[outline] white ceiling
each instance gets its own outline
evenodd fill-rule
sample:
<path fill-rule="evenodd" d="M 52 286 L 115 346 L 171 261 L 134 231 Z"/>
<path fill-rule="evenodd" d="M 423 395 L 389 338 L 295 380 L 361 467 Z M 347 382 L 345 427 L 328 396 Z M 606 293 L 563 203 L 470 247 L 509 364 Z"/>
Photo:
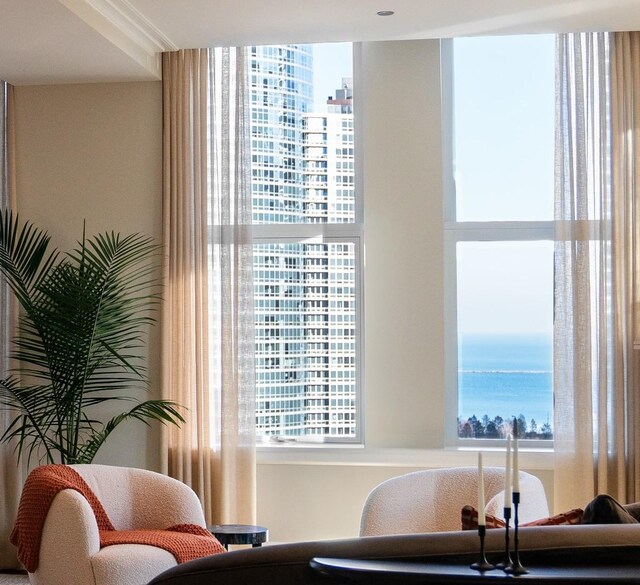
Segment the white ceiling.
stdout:
<path fill-rule="evenodd" d="M 159 52 L 175 49 L 225 45 L 432 38 L 472 35 L 640 29 L 640 0 L 0 0 L 0 78 L 17 85 L 159 79 Z M 396 15 L 388 17 L 376 16 L 378 10 L 394 10 Z"/>

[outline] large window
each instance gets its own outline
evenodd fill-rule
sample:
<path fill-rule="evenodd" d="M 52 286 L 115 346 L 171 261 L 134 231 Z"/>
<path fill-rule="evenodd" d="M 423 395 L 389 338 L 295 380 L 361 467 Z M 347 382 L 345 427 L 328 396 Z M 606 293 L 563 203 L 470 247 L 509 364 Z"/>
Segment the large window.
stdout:
<path fill-rule="evenodd" d="M 252 159 L 252 191 L 254 234 L 254 276 L 256 328 L 256 426 L 258 436 L 271 441 L 359 441 L 360 433 L 359 417 L 360 331 L 361 213 L 356 199 L 351 44 L 287 45 L 252 47 L 251 79 Z"/>
<path fill-rule="evenodd" d="M 554 152 L 554 36 L 534 36 L 460 39 L 453 41 L 451 130 L 453 180 L 447 196 L 446 238 L 447 284 L 449 288 L 447 368 L 448 385 L 453 388 L 449 409 L 452 442 L 463 443 L 468 439 L 501 439 L 510 431 L 513 418 L 519 419 L 519 436 L 545 441 L 553 437 L 552 341 L 553 297 L 553 187 Z"/>

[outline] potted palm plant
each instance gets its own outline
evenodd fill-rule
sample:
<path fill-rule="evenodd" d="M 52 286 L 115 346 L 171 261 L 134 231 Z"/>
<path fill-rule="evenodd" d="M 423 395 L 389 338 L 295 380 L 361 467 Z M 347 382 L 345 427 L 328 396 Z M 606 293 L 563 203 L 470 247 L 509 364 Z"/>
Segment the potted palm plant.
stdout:
<path fill-rule="evenodd" d="M 184 422 L 177 404 L 163 400 L 136 400 L 131 393 L 149 384 L 141 350 L 145 346 L 148 327 L 154 321 L 152 313 L 159 301 L 155 272 L 151 261 L 159 249 L 149 237 L 138 234 L 123 236 L 113 232 L 82 239 L 68 254 L 50 249 L 50 236 L 29 222 L 22 223 L 12 212 L 0 210 L 0 274 L 4 276 L 19 305 L 20 317 L 12 355 L 17 367 L 0 375 L 0 405 L 13 411 L 12 422 L 0 437 L 3 442 L 14 441 L 19 455 L 49 463 L 89 463 L 114 429 L 125 420 L 135 419 L 148 424 L 153 420 L 176 424 Z M 103 421 L 101 416 L 106 404 L 133 403 L 117 415 Z"/>

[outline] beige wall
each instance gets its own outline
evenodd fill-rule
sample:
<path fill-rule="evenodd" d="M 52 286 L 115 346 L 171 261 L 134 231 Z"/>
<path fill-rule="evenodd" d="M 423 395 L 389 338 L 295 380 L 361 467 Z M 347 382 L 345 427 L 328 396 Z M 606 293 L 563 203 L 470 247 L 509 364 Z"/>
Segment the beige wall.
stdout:
<path fill-rule="evenodd" d="M 435 41 L 411 41 L 407 42 L 365 43 L 362 48 L 362 130 L 365 141 L 364 153 L 365 249 L 366 260 L 365 281 L 365 432 L 367 447 L 433 448 L 443 447 L 444 427 L 444 349 L 442 181 L 439 43 Z"/>
<path fill-rule="evenodd" d="M 365 249 L 365 448 L 260 450 L 258 474 L 258 521 L 268 526 L 275 542 L 355 536 L 358 531 L 360 511 L 367 493 L 383 479 L 418 468 L 475 464 L 475 453 L 444 450 L 444 332 L 442 168 L 439 43 L 435 41 L 364 43 L 361 56 L 362 70 L 358 123 L 364 139 Z M 161 239 L 161 88 L 159 82 L 17 88 L 17 181 L 20 212 L 49 229 L 57 243 L 65 247 L 80 235 L 84 217 L 89 233 L 107 229 L 145 232 Z M 99 458 L 102 462 L 158 468 L 158 433 L 133 424 L 113 438 Z M 552 477 L 548 457 L 522 453 L 522 467 L 540 475 L 551 494 Z M 154 392 L 158 381 L 158 333 L 155 329 L 150 348 L 150 364 Z M 502 465 L 501 453 L 487 456 L 487 465 Z"/>
<path fill-rule="evenodd" d="M 21 216 L 48 230 L 55 245 L 66 251 L 82 236 L 83 220 L 89 235 L 108 230 L 124 233 L 143 232 L 161 241 L 161 189 L 162 99 L 160 82 L 141 83 L 32 86 L 16 87 L 16 182 L 18 209 Z M 149 431 L 143 424 L 124 423 L 113 434 L 96 459 L 100 462 L 155 468 L 159 467 L 158 430 Z M 152 332 L 148 354 L 151 379 L 151 396 L 158 397 L 159 331 L 157 326 Z"/>
<path fill-rule="evenodd" d="M 366 457 L 353 456 L 354 463 L 343 460 L 320 462 L 310 460 L 287 463 L 275 462 L 263 463 L 258 466 L 258 522 L 269 527 L 271 540 L 275 542 L 286 542 L 306 540 L 353 537 L 358 535 L 361 511 L 366 498 L 370 491 L 381 482 L 395 476 L 424 469 L 452 466 L 474 466 L 477 460 L 475 452 L 449 453 L 442 451 L 407 452 L 403 450 L 391 450 Z M 553 473 L 548 468 L 548 458 L 523 453 L 526 470 L 540 478 L 548 495 L 552 493 Z M 487 466 L 504 466 L 504 456 L 502 452 L 484 453 L 484 461 Z M 552 510 L 552 500 L 549 504 Z"/>

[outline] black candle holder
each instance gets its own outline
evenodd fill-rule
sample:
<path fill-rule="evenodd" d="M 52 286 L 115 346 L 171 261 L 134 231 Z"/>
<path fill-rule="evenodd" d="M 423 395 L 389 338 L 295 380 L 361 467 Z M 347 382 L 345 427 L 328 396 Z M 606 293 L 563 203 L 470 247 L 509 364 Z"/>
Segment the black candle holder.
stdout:
<path fill-rule="evenodd" d="M 518 511 L 520 500 L 520 493 L 514 491 L 513 494 L 514 516 L 514 557 L 510 566 L 504 568 L 505 573 L 516 575 L 528 574 L 530 572 L 521 564 L 519 556 L 519 547 L 518 528 L 519 524 Z"/>
<path fill-rule="evenodd" d="M 506 506 L 503 510 L 503 515 L 505 522 L 505 556 L 504 561 L 497 564 L 496 565 L 497 568 L 505 570 L 509 567 L 513 566 L 513 564 L 510 553 L 510 530 L 511 508 Z"/>
<path fill-rule="evenodd" d="M 480 540 L 480 554 L 478 562 L 473 563 L 470 567 L 471 569 L 483 572 L 488 571 L 495 569 L 494 565 L 488 562 L 485 555 L 485 547 L 484 547 L 486 531 L 486 525 L 478 525 L 478 533 Z"/>

